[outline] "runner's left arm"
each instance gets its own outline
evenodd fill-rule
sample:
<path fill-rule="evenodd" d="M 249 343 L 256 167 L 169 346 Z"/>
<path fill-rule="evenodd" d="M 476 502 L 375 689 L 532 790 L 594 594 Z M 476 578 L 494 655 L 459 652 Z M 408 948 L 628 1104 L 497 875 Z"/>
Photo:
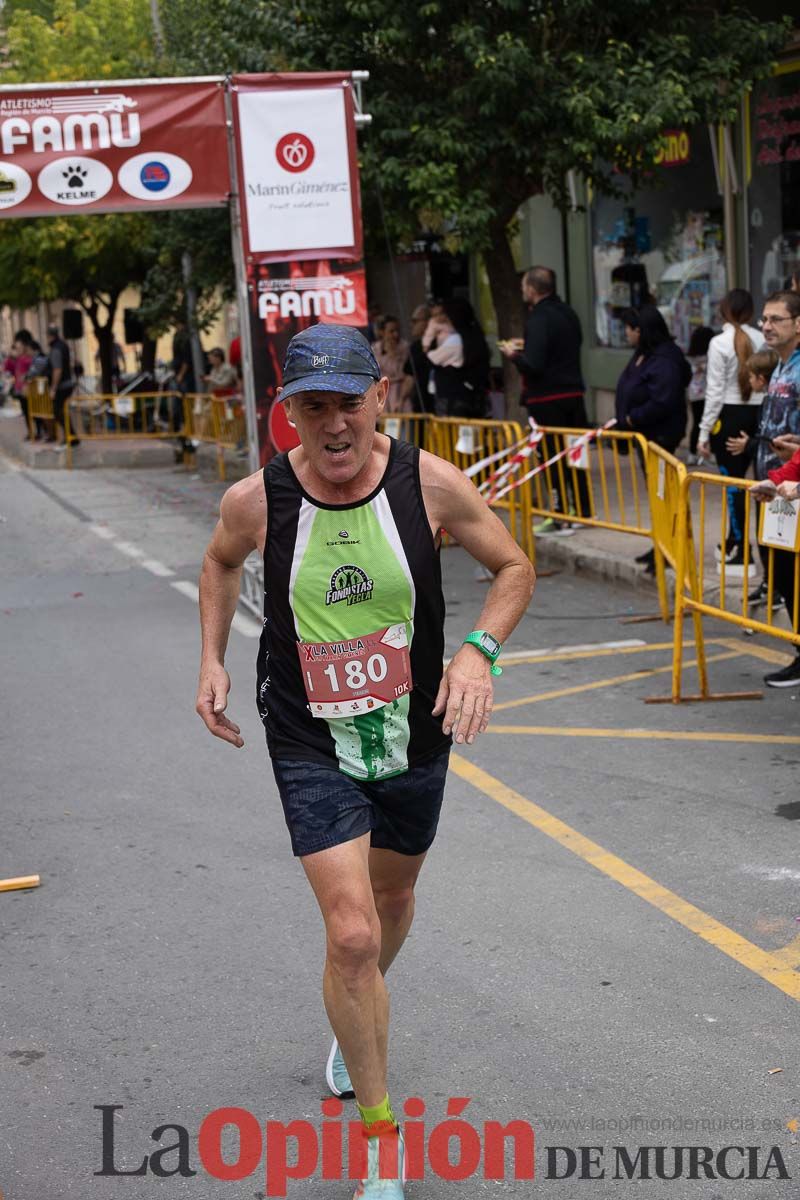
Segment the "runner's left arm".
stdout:
<path fill-rule="evenodd" d="M 494 579 L 474 628 L 487 631 L 502 643 L 508 638 L 526 611 L 534 589 L 535 573 L 526 556 L 471 482 L 456 467 L 422 451 L 420 458 L 420 473 L 426 507 L 432 525 L 451 533 L 471 555 L 493 573 Z M 487 729 L 491 713 L 493 694 L 491 663 L 476 647 L 466 644 L 454 655 L 445 672 L 434 709 L 435 715 L 444 712 L 444 733 L 452 732 L 457 743 L 472 743 L 477 734 Z"/>

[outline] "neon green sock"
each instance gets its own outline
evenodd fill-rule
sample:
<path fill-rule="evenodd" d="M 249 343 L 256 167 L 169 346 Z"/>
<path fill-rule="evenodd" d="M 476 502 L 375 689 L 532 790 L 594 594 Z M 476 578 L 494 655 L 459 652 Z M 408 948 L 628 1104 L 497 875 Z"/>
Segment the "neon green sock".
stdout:
<path fill-rule="evenodd" d="M 357 1104 L 364 1128 L 368 1130 L 376 1124 L 387 1123 L 398 1126 L 387 1093 L 383 1100 L 377 1105 L 368 1107 Z"/>

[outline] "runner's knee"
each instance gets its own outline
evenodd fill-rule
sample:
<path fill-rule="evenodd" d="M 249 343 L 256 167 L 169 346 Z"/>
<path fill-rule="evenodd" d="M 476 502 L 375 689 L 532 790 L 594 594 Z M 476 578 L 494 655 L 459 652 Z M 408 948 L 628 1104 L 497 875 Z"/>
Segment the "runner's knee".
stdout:
<path fill-rule="evenodd" d="M 344 975 L 356 976 L 365 971 L 375 970 L 380 950 L 380 932 L 377 923 L 371 922 L 366 914 L 351 914 L 346 916 L 336 918 L 329 923 L 328 932 L 328 956 L 333 966 Z"/>
<path fill-rule="evenodd" d="M 383 888 L 373 885 L 373 891 L 376 908 L 380 917 L 392 921 L 401 921 L 406 915 L 414 902 L 414 890 L 413 885 Z"/>

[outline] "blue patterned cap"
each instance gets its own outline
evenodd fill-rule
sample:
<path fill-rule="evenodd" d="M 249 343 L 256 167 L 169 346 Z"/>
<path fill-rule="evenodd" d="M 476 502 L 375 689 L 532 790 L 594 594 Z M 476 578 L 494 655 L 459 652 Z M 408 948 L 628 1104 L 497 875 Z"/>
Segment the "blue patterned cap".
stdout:
<path fill-rule="evenodd" d="M 296 334 L 288 344 L 283 371 L 283 389 L 280 396 L 282 400 L 302 391 L 324 391 L 360 395 L 381 378 L 381 371 L 368 341 L 360 331 L 353 327 L 328 324 L 318 324 Z"/>

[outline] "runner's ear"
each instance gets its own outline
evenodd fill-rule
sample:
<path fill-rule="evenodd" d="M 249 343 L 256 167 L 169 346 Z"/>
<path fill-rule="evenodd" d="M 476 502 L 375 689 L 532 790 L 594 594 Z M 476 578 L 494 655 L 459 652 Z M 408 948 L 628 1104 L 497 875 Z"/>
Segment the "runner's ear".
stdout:
<path fill-rule="evenodd" d="M 389 381 L 387 377 L 382 377 L 378 382 L 376 391 L 377 405 L 377 410 L 378 414 L 382 413 L 384 410 L 389 388 Z"/>

